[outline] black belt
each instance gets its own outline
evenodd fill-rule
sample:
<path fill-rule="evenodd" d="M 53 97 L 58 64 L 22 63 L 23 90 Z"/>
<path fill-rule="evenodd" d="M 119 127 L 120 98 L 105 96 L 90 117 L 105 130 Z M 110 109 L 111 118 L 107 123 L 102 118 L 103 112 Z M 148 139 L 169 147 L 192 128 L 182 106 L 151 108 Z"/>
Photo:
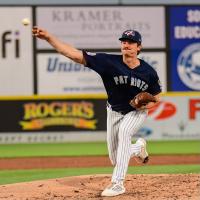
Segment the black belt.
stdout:
<path fill-rule="evenodd" d="M 107 101 L 107 107 L 114 111 L 119 113 L 123 115 L 125 115 L 130 112 L 135 110 L 134 109 L 133 107 L 132 109 L 132 107 L 125 110 L 116 110 L 116 109 L 111 106 L 113 105 L 110 105 Z"/>

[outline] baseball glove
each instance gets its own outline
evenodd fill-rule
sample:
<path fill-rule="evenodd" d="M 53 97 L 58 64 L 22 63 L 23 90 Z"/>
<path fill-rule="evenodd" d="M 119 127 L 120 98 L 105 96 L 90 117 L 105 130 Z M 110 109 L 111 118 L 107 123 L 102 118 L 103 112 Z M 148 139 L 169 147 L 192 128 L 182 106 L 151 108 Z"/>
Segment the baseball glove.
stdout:
<path fill-rule="evenodd" d="M 149 103 L 150 102 L 156 102 L 156 98 L 151 94 L 147 92 L 142 92 L 138 93 L 130 102 L 130 105 L 133 107 L 138 109 L 143 107 Z"/>

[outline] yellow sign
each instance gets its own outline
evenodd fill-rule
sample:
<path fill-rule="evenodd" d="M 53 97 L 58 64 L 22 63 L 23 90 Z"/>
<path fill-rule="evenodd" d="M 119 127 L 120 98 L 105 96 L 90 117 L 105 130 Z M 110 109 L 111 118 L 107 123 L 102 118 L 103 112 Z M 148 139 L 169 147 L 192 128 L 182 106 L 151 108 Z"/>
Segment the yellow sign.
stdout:
<path fill-rule="evenodd" d="M 55 126 L 59 125 L 66 126 L 73 126 L 77 128 L 97 129 L 96 128 L 96 126 L 97 120 L 93 119 L 94 115 L 93 103 L 82 101 L 84 102 L 73 102 L 56 101 L 49 103 L 45 102 L 33 103 L 28 103 L 24 104 L 24 114 L 23 121 L 20 121 L 20 125 L 22 126 L 23 130 L 36 130 L 41 129 L 48 126 Z"/>

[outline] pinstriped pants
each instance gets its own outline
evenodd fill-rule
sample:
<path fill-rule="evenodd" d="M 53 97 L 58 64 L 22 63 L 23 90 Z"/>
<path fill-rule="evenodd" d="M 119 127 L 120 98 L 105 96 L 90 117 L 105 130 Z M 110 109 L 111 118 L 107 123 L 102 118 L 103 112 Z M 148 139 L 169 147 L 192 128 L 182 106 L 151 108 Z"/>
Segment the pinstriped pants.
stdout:
<path fill-rule="evenodd" d="M 107 143 L 109 155 L 112 164 L 115 166 L 114 169 L 112 177 L 112 182 L 116 182 L 123 181 L 125 178 L 128 167 L 129 161 L 132 156 L 136 156 L 140 153 L 141 145 L 136 143 L 132 145 L 132 139 L 133 135 L 137 132 L 146 118 L 148 113 L 147 110 L 136 111 L 132 111 L 124 115 L 121 114 L 112 110 L 111 108 L 107 107 Z"/>

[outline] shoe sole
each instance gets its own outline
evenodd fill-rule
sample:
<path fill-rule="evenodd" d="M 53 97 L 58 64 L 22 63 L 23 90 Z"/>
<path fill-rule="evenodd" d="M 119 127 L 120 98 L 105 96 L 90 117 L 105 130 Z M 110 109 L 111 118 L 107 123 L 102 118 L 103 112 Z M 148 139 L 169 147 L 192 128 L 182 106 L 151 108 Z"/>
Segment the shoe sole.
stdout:
<path fill-rule="evenodd" d="M 125 191 L 124 191 L 122 192 L 121 192 L 117 194 L 101 194 L 102 197 L 112 197 L 120 195 L 125 193 Z"/>
<path fill-rule="evenodd" d="M 146 164 L 149 162 L 149 157 L 148 156 L 144 159 L 143 163 Z"/>
<path fill-rule="evenodd" d="M 149 156 L 145 157 L 144 159 L 142 159 L 138 157 L 134 157 L 134 159 L 135 159 L 137 163 L 142 164 L 140 163 L 147 164 L 149 161 Z"/>

